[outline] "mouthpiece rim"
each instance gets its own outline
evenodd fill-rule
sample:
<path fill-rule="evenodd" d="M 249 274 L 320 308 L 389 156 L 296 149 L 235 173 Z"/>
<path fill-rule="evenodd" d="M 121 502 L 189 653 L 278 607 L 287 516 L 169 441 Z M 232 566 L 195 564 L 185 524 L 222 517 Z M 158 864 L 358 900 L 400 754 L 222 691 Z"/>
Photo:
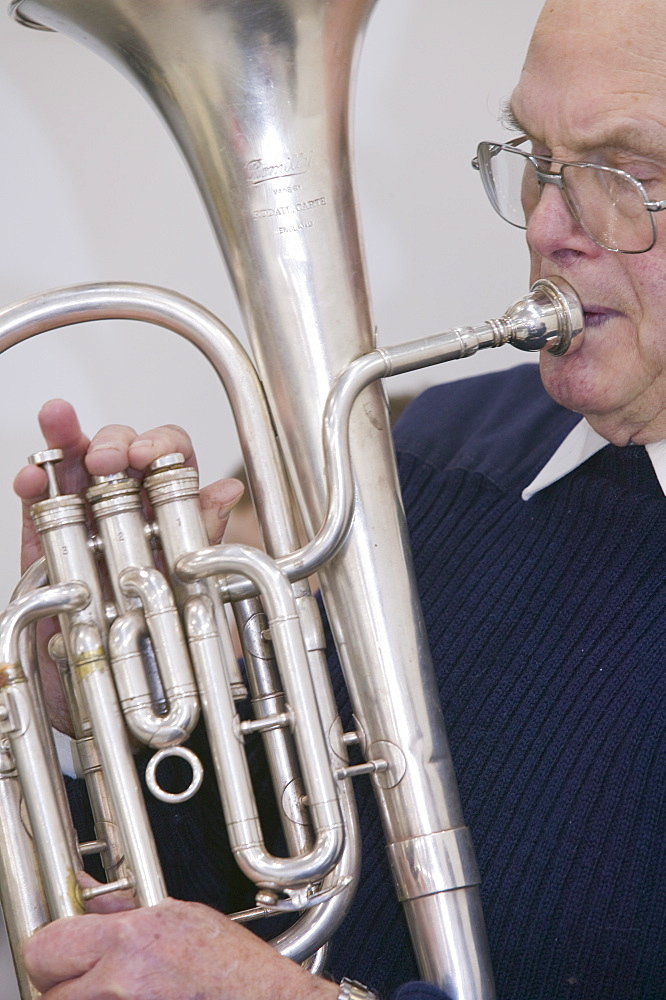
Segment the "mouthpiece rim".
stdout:
<path fill-rule="evenodd" d="M 574 289 L 568 281 L 560 276 L 555 275 L 550 278 L 539 279 L 532 285 L 531 292 L 544 291 L 549 297 L 558 314 L 559 326 L 559 335 L 552 345 L 547 346 L 548 353 L 558 356 L 565 354 L 569 349 L 573 340 L 583 333 L 585 324 L 583 307 L 579 297 Z"/>

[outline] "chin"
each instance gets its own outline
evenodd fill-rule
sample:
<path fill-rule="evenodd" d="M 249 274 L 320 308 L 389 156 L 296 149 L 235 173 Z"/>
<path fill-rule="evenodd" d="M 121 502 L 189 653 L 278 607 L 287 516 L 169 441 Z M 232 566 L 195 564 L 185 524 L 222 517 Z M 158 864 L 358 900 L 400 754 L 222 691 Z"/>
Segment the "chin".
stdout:
<path fill-rule="evenodd" d="M 540 359 L 540 372 L 545 389 L 554 400 L 567 409 L 584 414 L 598 414 L 610 412 L 621 406 L 626 387 L 620 385 L 617 371 L 593 358 L 585 357 L 583 350 L 573 354 L 557 357 L 543 352 Z"/>

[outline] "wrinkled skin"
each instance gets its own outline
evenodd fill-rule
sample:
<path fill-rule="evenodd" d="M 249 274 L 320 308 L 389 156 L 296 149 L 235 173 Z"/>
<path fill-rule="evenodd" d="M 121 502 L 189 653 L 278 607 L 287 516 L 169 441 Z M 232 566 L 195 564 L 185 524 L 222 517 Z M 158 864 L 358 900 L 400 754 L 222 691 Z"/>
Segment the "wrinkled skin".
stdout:
<path fill-rule="evenodd" d="M 334 984 L 315 978 L 243 928 L 202 904 L 167 900 L 154 907 L 68 918 L 52 923 L 32 937 L 24 949 L 26 968 L 36 986 L 43 992 L 43 1000 L 249 1000 L 278 1000 L 281 996 L 293 1000 L 336 1000 L 338 989 Z"/>
<path fill-rule="evenodd" d="M 122 893 L 96 899 L 89 915 L 56 921 L 36 933 L 24 947 L 25 968 L 46 1000 L 265 1000 L 335 1000 L 338 990 L 335 984 L 317 979 L 246 930 L 208 907 L 169 899 L 154 907 L 134 910 L 132 900 Z M 195 462 L 190 438 L 179 428 L 170 425 L 139 435 L 122 424 L 105 427 L 89 443 L 71 406 L 63 401 L 50 401 L 40 412 L 40 424 L 48 446 L 62 448 L 66 455 L 57 472 L 62 493 L 83 490 L 90 475 L 107 475 L 129 468 L 139 475 L 158 455 L 181 451 L 190 466 Z M 46 476 L 42 469 L 30 466 L 19 471 L 14 485 L 23 505 L 22 567 L 28 566 L 41 552 L 29 514 L 30 503 L 45 496 Z M 223 480 L 203 490 L 201 496 L 210 542 L 220 541 L 229 512 L 244 490 L 238 480 Z M 57 673 L 46 654 L 46 642 L 56 625 L 46 625 L 40 637 L 40 661 L 53 720 L 64 732 L 69 730 L 69 718 Z M 90 877 L 81 875 L 81 882 L 90 885 Z"/>
<path fill-rule="evenodd" d="M 522 130 L 532 138 L 534 151 L 563 160 L 591 161 L 624 169 L 643 182 L 651 199 L 666 199 L 666 7 L 658 0 L 629 4 L 621 0 L 549 0 L 541 14 L 511 106 Z M 558 190 L 548 184 L 527 228 L 532 280 L 558 273 L 570 281 L 581 297 L 586 313 L 586 334 L 580 349 L 559 358 L 543 352 L 541 374 L 548 393 L 565 406 L 586 415 L 593 428 L 615 444 L 646 443 L 666 437 L 666 217 L 657 213 L 657 243 L 650 252 L 634 255 L 614 253 L 596 246 L 571 217 Z"/>

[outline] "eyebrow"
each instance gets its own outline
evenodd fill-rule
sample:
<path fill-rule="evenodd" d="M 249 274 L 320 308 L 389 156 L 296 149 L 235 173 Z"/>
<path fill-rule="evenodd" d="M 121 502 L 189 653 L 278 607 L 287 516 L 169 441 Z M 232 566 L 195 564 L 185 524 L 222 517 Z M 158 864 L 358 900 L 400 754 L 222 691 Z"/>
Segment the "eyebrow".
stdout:
<path fill-rule="evenodd" d="M 598 136 L 577 146 L 577 152 L 584 154 L 589 151 L 605 148 L 629 151 L 648 158 L 656 156 L 666 157 L 666 135 L 662 129 L 648 129 L 627 123 L 608 133 Z M 533 141 L 537 138 L 520 120 L 513 109 L 509 99 L 502 106 L 500 121 L 506 128 L 524 135 Z"/>
<path fill-rule="evenodd" d="M 503 102 L 500 114 L 500 123 L 506 128 L 531 137 L 528 131 L 523 125 L 517 117 L 511 105 L 510 98 Z"/>

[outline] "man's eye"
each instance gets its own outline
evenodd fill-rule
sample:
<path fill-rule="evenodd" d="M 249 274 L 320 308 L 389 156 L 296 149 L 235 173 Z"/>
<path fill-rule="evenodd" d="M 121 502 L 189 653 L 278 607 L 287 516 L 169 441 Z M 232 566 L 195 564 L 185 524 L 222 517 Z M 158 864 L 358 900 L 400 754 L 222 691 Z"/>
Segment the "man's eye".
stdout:
<path fill-rule="evenodd" d="M 640 183 L 647 192 L 657 188 L 664 186 L 664 179 L 652 176 L 650 177 L 633 174 L 631 176 Z"/>
<path fill-rule="evenodd" d="M 640 162 L 617 163 L 612 165 L 628 174 L 633 178 L 641 183 L 646 189 L 655 185 L 662 185 L 666 184 L 666 176 L 663 170 L 650 163 Z"/>

